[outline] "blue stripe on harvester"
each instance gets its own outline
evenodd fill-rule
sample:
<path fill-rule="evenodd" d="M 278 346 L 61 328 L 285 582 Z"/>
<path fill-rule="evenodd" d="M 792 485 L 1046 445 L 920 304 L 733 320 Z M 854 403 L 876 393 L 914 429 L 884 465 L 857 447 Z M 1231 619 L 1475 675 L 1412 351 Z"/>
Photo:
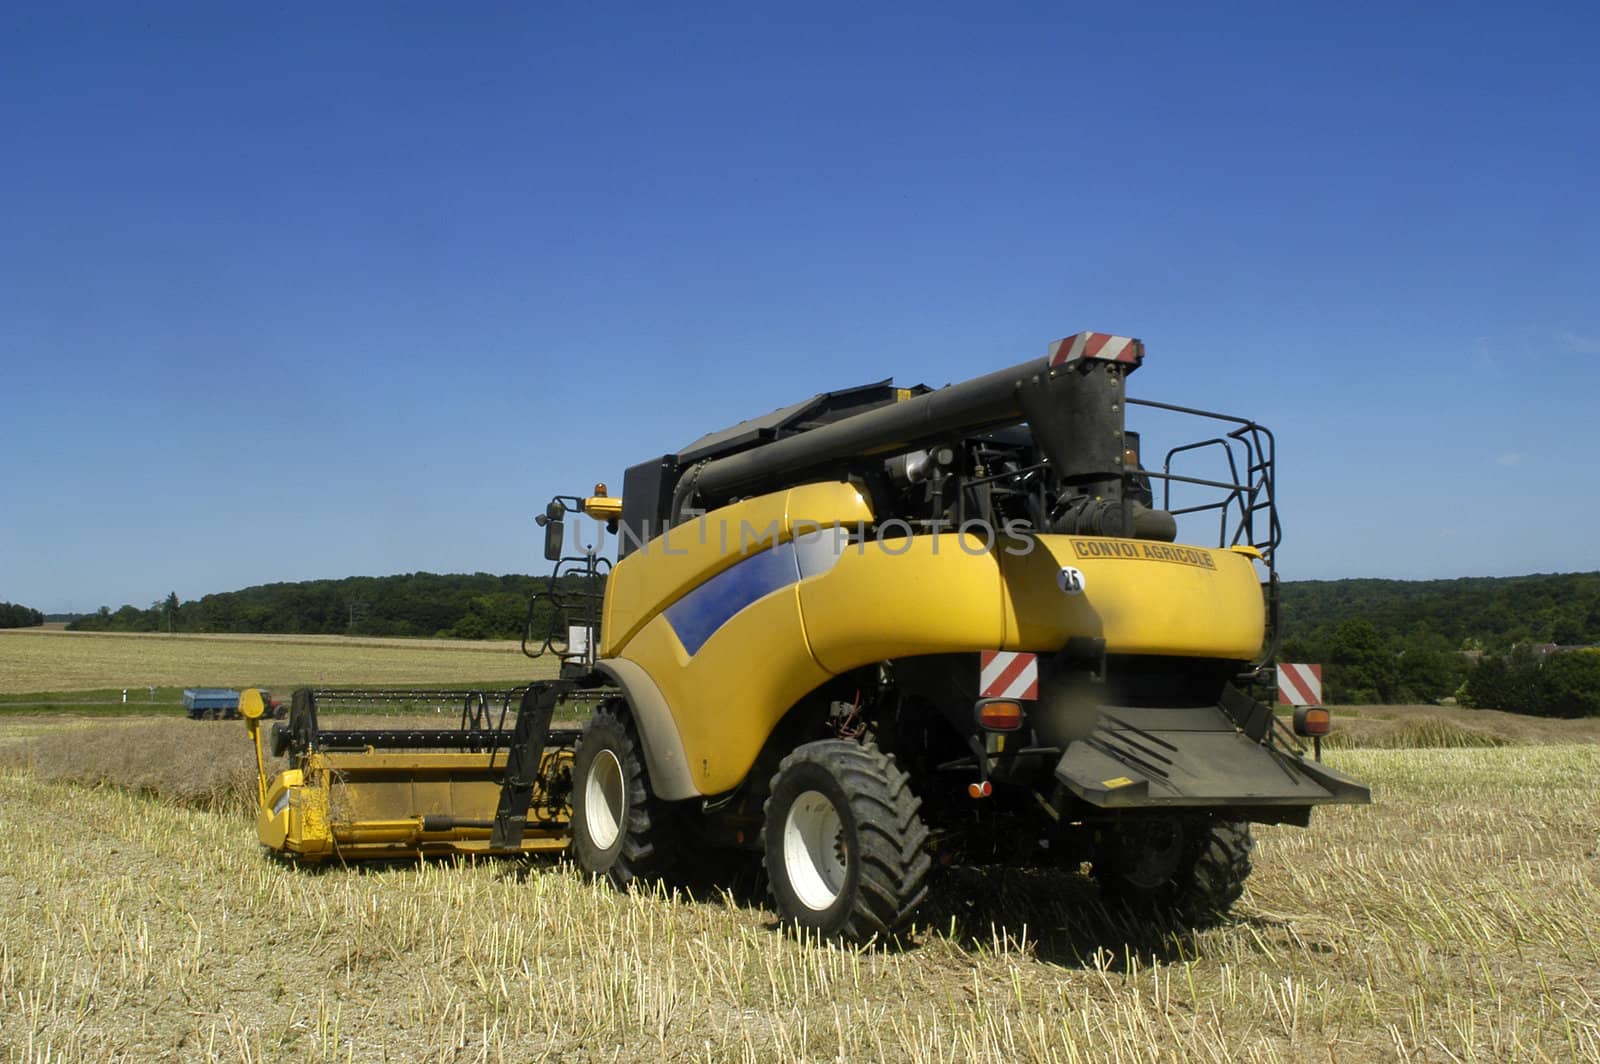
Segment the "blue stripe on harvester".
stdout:
<path fill-rule="evenodd" d="M 716 631 L 741 610 L 768 594 L 798 582 L 800 577 L 793 542 L 784 542 L 770 549 L 750 556 L 704 582 L 665 610 L 664 614 L 691 658 Z"/>

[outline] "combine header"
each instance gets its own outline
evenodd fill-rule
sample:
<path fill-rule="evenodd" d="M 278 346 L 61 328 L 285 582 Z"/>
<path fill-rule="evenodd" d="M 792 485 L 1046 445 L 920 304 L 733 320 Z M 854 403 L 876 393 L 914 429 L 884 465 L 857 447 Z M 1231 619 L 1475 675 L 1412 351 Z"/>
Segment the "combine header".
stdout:
<path fill-rule="evenodd" d="M 568 720 L 585 720 L 607 693 L 595 671 L 591 634 L 598 625 L 605 559 L 592 554 L 557 559 L 548 583 L 529 603 L 523 650 L 530 658 L 550 657 L 559 662 L 560 677 L 504 690 L 299 689 L 294 693 L 286 720 L 262 731 L 271 710 L 261 691 L 245 690 L 238 703 L 255 748 L 258 773 L 258 835 L 267 848 L 304 862 L 460 854 L 507 854 L 563 851 L 568 845 L 574 746 L 582 733 L 581 726 L 554 727 L 558 712 Z M 539 605 L 546 604 L 554 622 L 542 642 L 532 638 Z M 321 723 L 324 711 L 337 720 L 358 719 L 365 726 L 328 728 Z M 602 517 L 614 514 L 615 500 L 598 499 L 589 509 Z M 268 755 L 288 760 L 288 769 L 268 772 Z M 431 727 L 417 726 L 417 719 L 432 716 Z"/>
<path fill-rule="evenodd" d="M 493 695 L 462 693 L 457 728 L 323 730 L 318 714 L 336 705 L 358 708 L 367 693 L 300 691 L 270 742 L 292 767 L 268 779 L 256 695 L 241 702 L 262 759 L 260 833 L 266 846 L 308 859 L 439 853 L 511 853 L 569 848 L 575 864 L 618 885 L 674 876 L 715 848 L 760 857 L 784 920 L 856 940 L 894 931 L 914 914 L 935 866 L 999 861 L 1076 869 L 1087 860 L 1106 894 L 1198 921 L 1228 909 L 1250 869 L 1250 823 L 1307 824 L 1315 805 L 1369 801 L 1368 789 L 1317 762 L 1271 710 L 1277 598 L 1273 436 L 1247 419 L 1125 396 L 1126 378 L 1142 364 L 1143 344 L 1130 338 L 1085 332 L 1050 345 L 1047 356 L 937 390 L 880 383 L 819 395 L 628 468 L 622 496 L 557 497 L 540 518 L 555 573 L 530 605 L 525 652 L 561 656 L 560 678 Z M 1204 425 L 1149 468 L 1124 420 L 1129 406 Z M 566 520 L 582 513 L 618 537 L 615 567 L 591 548 L 575 558 L 562 553 Z M 1202 478 L 1177 470 L 1201 455 L 1222 471 Z M 1199 542 L 1178 544 L 1179 519 L 1203 532 Z M 584 726 L 552 726 L 563 703 Z M 586 577 L 588 593 L 572 595 L 562 575 Z M 1175 506 L 1174 487 L 1202 498 Z M 541 602 L 552 623 L 535 631 Z"/>
<path fill-rule="evenodd" d="M 471 853 L 510 853 L 563 850 L 568 843 L 572 749 L 582 730 L 550 726 L 559 702 L 584 703 L 572 682 L 557 680 L 501 692 L 296 691 L 287 723 L 274 725 L 269 740 L 262 735 L 263 701 L 258 691 L 246 690 L 239 705 L 256 748 L 258 771 L 258 833 L 264 846 L 307 862 Z M 401 713 L 454 694 L 463 701 L 459 725 L 452 728 L 421 728 L 402 725 L 326 730 L 319 725 L 319 704 L 344 711 Z M 268 777 L 265 742 L 275 757 L 287 757 L 292 767 Z"/>

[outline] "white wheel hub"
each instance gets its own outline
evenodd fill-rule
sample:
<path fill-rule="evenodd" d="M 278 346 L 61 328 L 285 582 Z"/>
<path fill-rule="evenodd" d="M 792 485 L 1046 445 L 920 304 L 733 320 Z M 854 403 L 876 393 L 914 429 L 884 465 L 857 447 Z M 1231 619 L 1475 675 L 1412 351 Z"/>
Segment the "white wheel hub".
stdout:
<path fill-rule="evenodd" d="M 625 816 L 626 793 L 622 767 L 615 753 L 608 749 L 602 749 L 597 754 L 590 766 L 584 789 L 585 805 L 585 826 L 594 845 L 601 850 L 609 850 L 620 837 Z"/>
<path fill-rule="evenodd" d="M 800 902 L 813 911 L 825 911 L 837 901 L 845 882 L 848 860 L 841 819 L 832 799 L 820 791 L 810 790 L 799 795 L 791 805 L 783 825 L 783 860 L 786 876 Z"/>

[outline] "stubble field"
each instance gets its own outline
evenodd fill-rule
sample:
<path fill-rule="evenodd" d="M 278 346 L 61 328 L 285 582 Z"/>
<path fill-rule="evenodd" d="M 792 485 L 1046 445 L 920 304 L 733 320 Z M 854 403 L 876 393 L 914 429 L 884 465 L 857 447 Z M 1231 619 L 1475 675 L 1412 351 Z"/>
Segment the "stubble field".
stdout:
<path fill-rule="evenodd" d="M 212 635 L 137 633 L 83 633 L 44 629 L 0 629 L 0 695 L 130 688 L 137 694 L 142 688 L 263 686 L 287 690 L 296 686 L 443 684 L 464 680 L 512 685 L 549 672 L 547 667 L 522 655 L 517 642 L 390 639 L 330 636 Z"/>
<path fill-rule="evenodd" d="M 1077 874 L 965 871 L 945 876 L 918 930 L 897 949 L 855 949 L 797 940 L 752 898 L 702 889 L 694 897 L 613 893 L 560 865 L 496 860 L 303 870 L 262 856 L 240 797 L 250 769 L 243 728 L 236 723 L 11 715 L 0 727 L 0 1055 L 8 1059 L 611 1060 L 1600 1060 L 1600 750 L 1589 727 L 1390 707 L 1363 711 L 1364 747 L 1328 751 L 1331 763 L 1373 784 L 1375 806 L 1319 811 L 1312 829 L 1258 828 L 1254 875 L 1231 920 L 1202 932 L 1139 923 L 1102 907 L 1092 883 Z M 1481 738 L 1418 750 L 1395 743 L 1449 741 L 1468 731 Z"/>

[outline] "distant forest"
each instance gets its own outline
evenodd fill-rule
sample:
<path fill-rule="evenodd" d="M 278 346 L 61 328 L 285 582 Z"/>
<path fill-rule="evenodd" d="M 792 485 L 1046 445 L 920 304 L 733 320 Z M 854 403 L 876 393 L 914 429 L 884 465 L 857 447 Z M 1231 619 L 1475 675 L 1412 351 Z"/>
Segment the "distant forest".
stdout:
<path fill-rule="evenodd" d="M 1281 660 L 1324 663 L 1326 697 L 1335 703 L 1428 703 L 1454 697 L 1468 704 L 1559 715 L 1600 714 L 1600 651 L 1544 655 L 1541 645 L 1600 646 L 1600 572 L 1434 581 L 1356 580 L 1285 582 L 1281 587 Z M 73 630 L 337 634 L 492 639 L 521 638 L 530 594 L 545 583 L 543 576 L 415 573 L 264 585 L 180 603 L 175 594 L 144 609 L 128 606 L 81 617 L 68 625 Z M 551 612 L 544 604 L 534 618 L 534 633 L 543 638 Z"/>
<path fill-rule="evenodd" d="M 1334 703 L 1427 703 L 1453 697 L 1468 705 L 1558 716 L 1600 715 L 1600 650 L 1547 654 L 1550 645 L 1591 648 L 1600 645 L 1600 572 L 1431 581 L 1357 580 L 1292 582 L 1281 585 L 1281 660 L 1324 664 L 1325 696 Z"/>
<path fill-rule="evenodd" d="M 1473 649 L 1505 653 L 1518 644 L 1600 645 L 1600 572 L 1424 581 L 1365 579 L 1284 582 L 1280 606 L 1285 636 L 1315 644 L 1325 641 L 1339 623 L 1351 618 L 1366 618 L 1381 632 L 1414 645 L 1421 643 L 1437 649 Z"/>
<path fill-rule="evenodd" d="M 469 639 L 518 639 L 523 633 L 531 594 L 545 587 L 548 578 L 519 575 L 417 573 L 380 577 L 363 577 L 261 585 L 180 603 L 175 593 L 142 609 L 127 604 L 114 611 L 106 607 L 68 623 L 69 631 L 309 634 L 433 637 Z M 535 633 L 542 639 L 551 621 L 551 609 L 543 601 L 533 619 Z M 565 592 L 582 591 L 582 579 L 562 578 Z"/>

